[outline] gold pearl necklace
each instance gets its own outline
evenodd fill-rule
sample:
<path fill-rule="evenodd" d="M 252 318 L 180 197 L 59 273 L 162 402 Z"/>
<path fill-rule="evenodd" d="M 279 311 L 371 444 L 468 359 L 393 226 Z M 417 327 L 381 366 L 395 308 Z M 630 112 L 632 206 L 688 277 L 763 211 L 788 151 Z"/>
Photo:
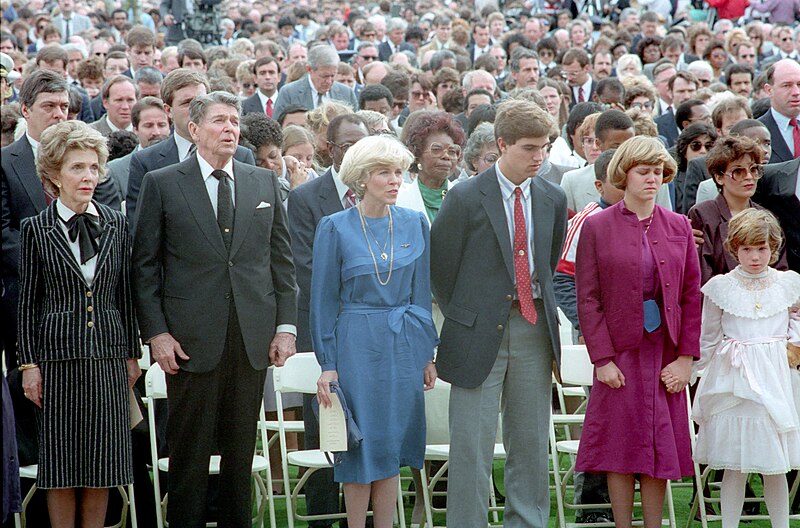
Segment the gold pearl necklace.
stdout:
<path fill-rule="evenodd" d="M 379 270 L 376 257 L 372 248 L 372 243 L 367 233 L 367 224 L 364 218 L 363 212 L 361 206 L 361 202 L 357 206 L 364 236 L 373 262 L 377 279 L 380 285 L 386 286 L 390 281 L 393 269 L 393 255 L 394 251 L 393 236 L 393 223 L 391 211 L 391 208 L 388 209 L 388 219 L 389 223 L 388 228 L 389 252 L 390 250 L 389 261 L 389 271 L 385 283 L 382 279 Z M 382 259 L 386 261 L 385 250 L 381 255 Z M 378 244 L 377 239 L 375 244 Z"/>

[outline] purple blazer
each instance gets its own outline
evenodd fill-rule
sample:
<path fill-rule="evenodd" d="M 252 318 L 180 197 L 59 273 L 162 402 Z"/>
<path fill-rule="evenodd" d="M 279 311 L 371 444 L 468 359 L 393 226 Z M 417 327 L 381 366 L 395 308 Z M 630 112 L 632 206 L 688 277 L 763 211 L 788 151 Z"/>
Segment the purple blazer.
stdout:
<path fill-rule="evenodd" d="M 637 349 L 643 336 L 644 319 L 642 302 L 641 261 L 641 229 L 636 215 L 628 212 L 621 200 L 618 204 L 590 217 L 585 221 L 577 249 L 576 262 L 576 280 L 579 320 L 592 362 L 600 366 L 615 358 L 616 352 Z M 701 321 L 700 272 L 697 254 L 688 220 L 657 205 L 648 235 L 659 275 L 663 304 L 662 317 L 670 338 L 676 349 L 676 355 L 688 355 L 699 358 L 699 341 Z"/>

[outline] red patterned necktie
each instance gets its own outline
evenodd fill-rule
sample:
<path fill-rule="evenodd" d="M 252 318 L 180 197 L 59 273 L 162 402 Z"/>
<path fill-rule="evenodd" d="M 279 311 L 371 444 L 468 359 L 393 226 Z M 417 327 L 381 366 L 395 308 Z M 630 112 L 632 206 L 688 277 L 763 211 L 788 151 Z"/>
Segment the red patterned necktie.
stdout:
<path fill-rule="evenodd" d="M 516 186 L 515 191 L 514 218 L 514 263 L 517 291 L 521 313 L 525 319 L 533 325 L 537 323 L 537 314 L 533 299 L 532 284 L 528 258 L 529 244 L 524 214 L 521 199 L 522 189 Z"/>
<path fill-rule="evenodd" d="M 578 94 L 578 102 L 581 103 L 585 102 L 585 99 L 583 89 L 582 87 L 579 87 Z"/>
<path fill-rule="evenodd" d="M 266 105 L 266 115 L 271 118 L 273 117 L 273 104 L 271 98 L 268 98 Z"/>
<path fill-rule="evenodd" d="M 789 122 L 790 125 L 793 129 L 794 157 L 795 159 L 800 157 L 800 126 L 796 118 L 792 118 Z"/>
<path fill-rule="evenodd" d="M 345 195 L 345 210 L 355 206 L 357 203 L 357 198 L 355 194 L 352 189 L 348 189 Z"/>

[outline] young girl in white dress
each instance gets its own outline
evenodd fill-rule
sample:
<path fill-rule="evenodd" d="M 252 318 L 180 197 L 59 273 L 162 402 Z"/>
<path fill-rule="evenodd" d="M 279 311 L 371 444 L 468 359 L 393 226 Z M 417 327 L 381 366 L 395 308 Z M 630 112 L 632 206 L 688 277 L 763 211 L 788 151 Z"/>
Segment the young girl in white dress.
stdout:
<path fill-rule="evenodd" d="M 772 527 L 789 528 L 789 509 L 787 471 L 800 468 L 800 372 L 790 367 L 786 343 L 800 344 L 800 275 L 792 271 L 781 272 L 769 267 L 777 258 L 782 239 L 781 228 L 770 212 L 750 208 L 736 215 L 729 221 L 729 233 L 724 247 L 737 257 L 739 264 L 732 272 L 712 278 L 701 290 L 705 296 L 702 316 L 701 359 L 695 366 L 695 370 L 704 370 L 693 404 L 693 418 L 699 425 L 694 458 L 698 463 L 725 470 L 721 488 L 722 528 L 737 528 L 744 499 L 745 483 L 749 473 L 762 473 L 764 483 L 764 495 Z"/>

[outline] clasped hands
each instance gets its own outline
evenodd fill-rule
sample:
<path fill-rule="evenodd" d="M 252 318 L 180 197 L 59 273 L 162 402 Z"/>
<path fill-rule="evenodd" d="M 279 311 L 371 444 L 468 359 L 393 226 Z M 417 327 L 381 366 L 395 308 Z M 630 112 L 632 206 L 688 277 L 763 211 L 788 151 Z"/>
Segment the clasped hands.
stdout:
<path fill-rule="evenodd" d="M 179 342 L 168 333 L 163 333 L 151 339 L 149 344 L 152 357 L 167 374 L 177 374 L 179 367 L 176 357 L 185 361 L 191 358 L 184 352 Z M 287 332 L 277 332 L 269 345 L 268 353 L 271 364 L 277 367 L 283 366 L 288 358 L 296 354 L 295 341 L 295 336 Z"/>
<path fill-rule="evenodd" d="M 662 369 L 660 373 L 660 378 L 669 393 L 677 393 L 683 390 L 689 382 L 691 375 L 691 370 L 693 358 L 689 356 L 682 355 Z M 613 361 L 610 362 L 596 369 L 597 380 L 615 389 L 625 386 L 625 377 L 621 370 L 617 367 Z"/>

